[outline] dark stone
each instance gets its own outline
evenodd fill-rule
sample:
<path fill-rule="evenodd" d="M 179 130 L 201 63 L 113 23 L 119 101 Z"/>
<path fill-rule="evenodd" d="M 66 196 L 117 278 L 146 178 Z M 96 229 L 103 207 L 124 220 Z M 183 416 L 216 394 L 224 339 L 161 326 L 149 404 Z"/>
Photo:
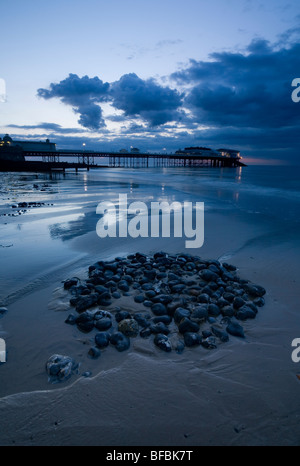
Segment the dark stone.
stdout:
<path fill-rule="evenodd" d="M 95 343 L 97 347 L 102 348 L 107 347 L 109 343 L 110 339 L 110 334 L 107 332 L 100 332 L 95 335 Z"/>
<path fill-rule="evenodd" d="M 118 285 L 119 289 L 124 292 L 128 292 L 130 289 L 129 285 L 128 284 L 125 280 L 123 280 L 118 283 Z"/>
<path fill-rule="evenodd" d="M 226 328 L 226 330 L 229 334 L 243 338 L 245 337 L 243 328 L 239 323 L 235 322 L 229 322 Z"/>
<path fill-rule="evenodd" d="M 126 273 L 123 277 L 123 281 L 124 279 L 129 285 L 133 283 L 133 277 L 131 275 L 127 274 Z"/>
<path fill-rule="evenodd" d="M 158 322 L 150 325 L 150 329 L 153 334 L 157 334 L 161 333 L 166 335 L 170 333 L 170 331 L 166 324 L 162 322 Z"/>
<path fill-rule="evenodd" d="M 219 277 L 217 274 L 208 269 L 204 269 L 199 272 L 199 276 L 204 280 L 208 282 L 212 281 L 216 281 Z"/>
<path fill-rule="evenodd" d="M 187 332 L 185 333 L 184 334 L 184 341 L 186 346 L 189 347 L 196 346 L 200 345 L 202 340 L 201 336 L 197 333 L 191 332 Z"/>
<path fill-rule="evenodd" d="M 105 292 L 104 292 L 99 295 L 98 302 L 99 304 L 104 301 L 107 301 L 111 299 L 111 294 L 107 291 Z"/>
<path fill-rule="evenodd" d="M 254 297 L 261 297 L 265 295 L 266 291 L 262 286 L 247 283 L 243 285 L 244 290 L 251 296 Z"/>
<path fill-rule="evenodd" d="M 208 313 L 210 316 L 214 316 L 215 317 L 221 314 L 219 313 L 221 312 L 219 306 L 218 306 L 215 304 L 212 303 L 208 305 Z"/>
<path fill-rule="evenodd" d="M 180 322 L 178 326 L 178 329 L 181 334 L 183 334 L 186 332 L 198 332 L 199 328 L 200 328 L 198 324 L 195 322 L 191 321 L 188 317 L 184 317 Z"/>
<path fill-rule="evenodd" d="M 66 380 L 70 378 L 73 372 L 78 366 L 75 362 L 71 357 L 58 354 L 53 354 L 48 360 L 46 364 L 46 371 L 48 374 L 51 382 L 55 382 L 62 381 Z"/>
<path fill-rule="evenodd" d="M 125 335 L 121 332 L 117 332 L 111 335 L 110 336 L 110 343 L 115 346 L 116 350 L 120 352 L 127 350 L 130 346 L 130 339 Z"/>
<path fill-rule="evenodd" d="M 210 265 L 209 265 L 208 269 L 213 272 L 217 274 L 220 274 L 220 269 L 217 265 L 213 264 L 212 264 Z"/>
<path fill-rule="evenodd" d="M 165 294 L 160 294 L 156 296 L 151 300 L 155 303 L 161 303 L 165 305 L 171 303 L 173 300 L 172 296 Z"/>
<path fill-rule="evenodd" d="M 167 314 L 167 309 L 165 305 L 161 303 L 154 303 L 156 304 L 152 304 L 151 307 L 152 312 L 156 315 L 159 316 Z"/>
<path fill-rule="evenodd" d="M 143 284 L 142 285 L 142 290 L 146 291 L 153 290 L 153 285 L 149 283 L 145 283 Z"/>
<path fill-rule="evenodd" d="M 222 312 L 221 310 L 223 316 L 226 316 L 231 317 L 235 314 L 235 310 L 232 306 L 228 305 L 222 308 Z"/>
<path fill-rule="evenodd" d="M 96 284 L 95 289 L 97 292 L 98 293 L 101 295 L 103 293 L 108 292 L 108 288 L 105 286 L 101 285 L 97 285 Z M 108 283 L 107 285 L 109 285 Z"/>
<path fill-rule="evenodd" d="M 115 291 L 112 293 L 112 297 L 115 299 L 117 299 L 121 298 L 121 294 L 117 291 Z"/>
<path fill-rule="evenodd" d="M 176 323 L 178 323 L 185 317 L 190 317 L 191 312 L 190 311 L 190 310 L 180 307 L 179 307 L 175 310 L 174 315 L 174 319 Z"/>
<path fill-rule="evenodd" d="M 150 327 L 147 327 L 143 328 L 140 332 L 140 336 L 143 338 L 149 337 L 152 334 L 151 329 Z"/>
<path fill-rule="evenodd" d="M 78 328 L 83 332 L 87 333 L 91 331 L 94 327 L 94 316 L 91 312 L 87 311 L 85 311 L 77 317 L 76 318 L 76 323 Z"/>
<path fill-rule="evenodd" d="M 115 314 L 115 319 L 118 324 L 121 320 L 127 319 L 132 317 L 131 316 L 129 312 L 124 310 L 122 311 L 123 310 L 119 311 Z"/>
<path fill-rule="evenodd" d="M 264 306 L 265 302 L 264 298 L 262 297 L 258 297 L 254 299 L 253 302 L 256 306 L 260 307 Z"/>
<path fill-rule="evenodd" d="M 215 343 L 215 338 L 212 336 L 208 336 L 210 337 L 207 337 L 201 341 L 201 344 L 204 348 L 209 349 L 213 349 L 217 348 L 216 341 Z"/>
<path fill-rule="evenodd" d="M 149 308 L 152 307 L 153 303 L 151 302 L 153 301 L 145 300 L 143 303 L 144 306 Z"/>
<path fill-rule="evenodd" d="M 154 344 L 162 350 L 166 352 L 170 352 L 172 349 L 171 344 L 167 336 L 163 334 L 159 333 L 160 334 L 156 334 L 154 338 Z"/>
<path fill-rule="evenodd" d="M 175 350 L 177 354 L 182 354 L 184 350 L 185 346 L 184 341 L 179 340 L 176 345 Z"/>
<path fill-rule="evenodd" d="M 172 319 L 173 318 L 169 315 L 160 315 L 162 316 L 157 316 L 153 317 L 152 322 L 155 323 L 162 322 L 167 325 L 171 323 Z"/>
<path fill-rule="evenodd" d="M 236 271 L 236 267 L 233 265 L 226 263 L 221 264 L 229 271 Z"/>
<path fill-rule="evenodd" d="M 74 325 L 76 323 L 76 319 L 77 317 L 73 314 L 69 314 L 66 320 L 65 319 L 65 323 L 72 325 Z"/>
<path fill-rule="evenodd" d="M 107 317 L 103 317 L 94 321 L 94 325 L 98 330 L 103 331 L 107 330 L 112 327 L 112 322 L 111 318 Z"/>
<path fill-rule="evenodd" d="M 225 292 L 223 295 L 223 298 L 230 302 L 231 304 L 235 298 L 235 295 L 234 294 L 229 292 Z"/>
<path fill-rule="evenodd" d="M 197 306 L 192 312 L 190 316 L 190 319 L 199 323 L 205 320 L 208 316 L 208 309 L 207 305 L 203 305 L 201 306 Z"/>
<path fill-rule="evenodd" d="M 78 282 L 78 280 L 74 278 L 67 280 L 64 282 L 64 289 L 68 290 L 69 289 L 73 286 L 76 286 Z"/>
<path fill-rule="evenodd" d="M 145 270 L 144 272 L 144 276 L 150 280 L 152 281 L 153 280 L 156 278 L 156 271 L 152 269 L 153 270 Z"/>
<path fill-rule="evenodd" d="M 248 306 L 246 305 L 244 305 L 237 311 L 236 316 L 237 319 L 242 320 L 252 319 L 255 318 L 256 314 L 255 311 Z"/>
<path fill-rule="evenodd" d="M 78 298 L 77 297 L 76 302 L 75 307 L 76 305 L 76 311 L 79 313 L 81 313 L 97 304 L 99 296 L 98 294 L 94 293 L 92 293 L 92 294 Z"/>
<path fill-rule="evenodd" d="M 125 319 L 119 322 L 118 327 L 118 331 L 123 333 L 125 336 L 130 337 L 135 337 L 138 335 L 139 331 L 139 327 L 138 323 L 135 319 L 131 318 L 129 319 Z"/>
<path fill-rule="evenodd" d="M 156 292 L 155 291 L 151 289 L 152 290 L 149 290 L 145 292 L 145 296 L 150 299 L 154 298 L 156 296 Z"/>
<path fill-rule="evenodd" d="M 199 303 L 209 303 L 210 299 L 210 296 L 208 294 L 204 293 L 203 293 L 197 297 L 199 298 L 197 299 Z"/>
<path fill-rule="evenodd" d="M 202 333 L 202 337 L 205 339 L 211 336 L 212 336 L 212 332 L 208 330 L 203 330 Z"/>
<path fill-rule="evenodd" d="M 242 307 L 245 303 L 244 299 L 239 296 L 238 296 L 234 298 L 233 303 L 233 307 L 236 309 L 238 309 Z"/>
<path fill-rule="evenodd" d="M 211 329 L 212 333 L 223 342 L 227 342 L 229 340 L 229 336 L 228 336 L 227 332 L 224 331 L 216 327 L 212 326 Z"/>
<path fill-rule="evenodd" d="M 134 301 L 137 303 L 141 303 L 145 301 L 145 299 L 144 295 L 137 295 L 134 297 Z"/>
<path fill-rule="evenodd" d="M 93 358 L 91 359 L 96 359 L 100 357 L 101 353 L 99 349 L 96 347 L 91 347 L 88 352 L 89 357 Z"/>
<path fill-rule="evenodd" d="M 255 313 L 256 315 L 258 311 L 256 306 L 253 301 L 247 301 L 246 300 L 245 305 L 251 308 Z"/>
<path fill-rule="evenodd" d="M 0 307 L 0 315 L 4 315 L 8 310 L 8 308 L 4 307 Z"/>

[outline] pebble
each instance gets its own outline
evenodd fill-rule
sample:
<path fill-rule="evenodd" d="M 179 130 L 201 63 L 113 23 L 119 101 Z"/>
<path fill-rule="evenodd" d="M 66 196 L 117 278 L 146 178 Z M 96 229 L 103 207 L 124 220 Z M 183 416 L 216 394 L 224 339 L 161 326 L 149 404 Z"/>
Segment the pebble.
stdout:
<path fill-rule="evenodd" d="M 138 335 L 139 331 L 139 327 L 138 322 L 134 319 L 124 319 L 119 322 L 118 327 L 119 332 L 122 332 L 125 336 L 130 337 L 135 337 Z"/>
<path fill-rule="evenodd" d="M 245 338 L 244 331 L 243 327 L 239 324 L 240 323 L 230 321 L 227 326 L 226 329 L 227 333 L 232 334 L 230 335 L 237 336 L 243 338 Z"/>
<path fill-rule="evenodd" d="M 172 350 L 171 342 L 170 341 L 166 335 L 159 333 L 155 335 L 154 340 L 154 344 L 161 349 L 166 352 L 171 352 Z"/>
<path fill-rule="evenodd" d="M 130 339 L 125 335 L 121 332 L 116 332 L 110 336 L 110 343 L 116 347 L 117 351 L 122 352 L 130 348 Z"/>
<path fill-rule="evenodd" d="M 219 343 L 228 341 L 229 335 L 245 338 L 244 328 L 238 322 L 255 318 L 259 308 L 264 307 L 266 290 L 261 286 L 239 277 L 235 266 L 215 260 L 206 260 L 187 254 L 168 254 L 164 252 L 157 252 L 153 256 L 140 253 L 131 254 L 124 258 L 120 257 L 108 262 L 101 260 L 88 267 L 88 277 L 85 281 L 73 276 L 62 283 L 65 291 L 71 294 L 70 303 L 77 312 L 69 314 L 65 322 L 72 325 L 76 324 L 80 331 L 89 332 L 95 329 L 94 344 L 89 350 L 88 356 L 96 360 L 100 355 L 100 350 L 112 345 L 119 351 L 124 351 L 130 348 L 130 338 L 140 337 L 147 338 L 154 334 L 153 343 L 163 351 L 170 352 L 173 346 L 167 335 L 172 334 L 172 340 L 176 353 L 181 354 L 185 348 L 201 345 L 208 349 L 215 349 Z M 128 309 L 109 307 L 122 296 L 127 296 L 126 305 Z M 50 361 L 49 368 L 52 372 L 59 371 L 59 365 L 62 361 L 58 359 L 55 363 Z M 140 312 L 136 309 L 139 303 L 150 311 Z M 61 377 L 67 376 L 70 367 L 66 362 L 66 369 L 62 372 Z M 7 311 L 5 307 L 0 308 L 0 315 Z M 109 312 L 98 307 L 108 307 Z M 176 343 L 175 332 L 180 338 Z M 58 354 L 56 358 L 67 358 Z M 210 330 L 204 325 L 210 324 Z M 130 308 L 130 298 L 133 304 Z"/>
<path fill-rule="evenodd" d="M 78 366 L 72 358 L 68 356 L 57 354 L 55 354 L 50 357 L 46 363 L 46 371 L 49 376 L 49 381 L 53 383 L 57 382 L 61 382 L 69 379 L 74 371 Z"/>
<path fill-rule="evenodd" d="M 95 341 L 96 346 L 100 348 L 104 348 L 108 346 L 110 341 L 110 334 L 107 332 L 103 331 L 96 334 L 94 339 Z"/>

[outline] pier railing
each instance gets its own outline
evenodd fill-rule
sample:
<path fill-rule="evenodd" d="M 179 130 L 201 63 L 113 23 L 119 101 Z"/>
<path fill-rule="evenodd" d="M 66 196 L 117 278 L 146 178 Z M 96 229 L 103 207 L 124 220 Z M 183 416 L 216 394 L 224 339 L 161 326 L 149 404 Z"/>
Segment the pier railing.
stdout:
<path fill-rule="evenodd" d="M 105 166 L 114 167 L 142 168 L 153 167 L 197 167 L 201 166 L 224 167 L 232 167 L 245 166 L 238 157 L 231 157 L 208 155 L 171 154 L 140 153 L 128 154 L 113 152 L 75 151 L 62 151 L 53 152 L 37 151 L 22 151 L 26 159 L 39 158 L 44 162 L 55 164 L 61 163 L 61 159 L 70 158 L 76 159 L 78 164 L 87 168 L 100 166 L 104 166 L 103 161 L 106 162 Z"/>

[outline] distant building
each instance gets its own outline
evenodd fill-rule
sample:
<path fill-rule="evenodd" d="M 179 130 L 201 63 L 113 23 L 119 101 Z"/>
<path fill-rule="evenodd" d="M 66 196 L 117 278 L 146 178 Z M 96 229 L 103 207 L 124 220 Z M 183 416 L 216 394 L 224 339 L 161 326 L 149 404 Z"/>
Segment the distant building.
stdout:
<path fill-rule="evenodd" d="M 233 158 L 240 158 L 240 151 L 235 150 L 231 149 L 222 148 L 217 150 L 221 155 L 221 156 Z"/>
<path fill-rule="evenodd" d="M 205 156 L 214 157 L 240 158 L 240 152 L 236 150 L 224 148 L 216 150 L 211 149 L 206 147 L 200 147 L 196 146 L 194 147 L 186 147 L 184 150 L 180 149 L 179 150 L 175 152 L 175 154 L 180 155 L 196 156 L 200 156 L 205 157 Z"/>
<path fill-rule="evenodd" d="M 13 140 L 7 133 L 3 138 L 2 140 L 0 137 L 0 147 L 6 146 L 7 147 L 18 147 L 26 151 L 39 151 L 52 152 L 56 151 L 56 144 L 51 142 L 47 138 L 45 142 L 39 141 L 25 141 Z"/>
<path fill-rule="evenodd" d="M 193 147 L 187 147 L 183 150 L 179 150 L 174 153 L 179 155 L 198 156 L 204 156 L 202 157 L 209 156 L 209 157 L 218 156 L 219 158 L 220 154 L 218 152 L 212 149 L 205 147 L 200 147 L 197 146 Z"/>
<path fill-rule="evenodd" d="M 136 154 L 140 153 L 140 150 L 137 148 L 131 148 L 130 152 Z"/>
<path fill-rule="evenodd" d="M 126 149 L 122 149 L 118 152 L 122 154 L 127 154 L 128 152 L 128 150 Z"/>

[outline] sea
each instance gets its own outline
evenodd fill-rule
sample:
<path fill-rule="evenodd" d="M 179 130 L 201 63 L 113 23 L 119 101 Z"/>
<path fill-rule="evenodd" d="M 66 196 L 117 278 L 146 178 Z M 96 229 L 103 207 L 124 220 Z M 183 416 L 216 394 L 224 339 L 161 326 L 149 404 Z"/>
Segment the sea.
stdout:
<path fill-rule="evenodd" d="M 259 242 L 258 248 L 268 244 L 299 244 L 300 208 L 300 178 L 299 167 L 283 166 L 252 166 L 232 168 L 213 168 L 209 167 L 197 168 L 151 168 L 145 169 L 115 168 L 100 168 L 87 171 L 45 174 L 27 173 L 0 173 L 0 298 L 3 303 L 9 298 L 14 300 L 20 290 L 50 271 L 55 271 L 65 264 L 89 254 L 88 241 L 86 251 L 84 249 L 74 257 L 74 251 L 70 245 L 76 238 L 80 238 L 83 245 L 86 234 L 94 232 L 101 252 L 101 239 L 96 236 L 96 230 L 98 221 L 97 206 L 103 202 L 110 202 L 117 207 L 119 194 L 127 195 L 128 204 L 134 201 L 141 201 L 148 204 L 154 201 L 181 202 L 204 203 L 204 245 L 215 233 L 206 222 L 209 215 L 223 214 L 224 222 L 237 219 L 249 226 L 249 231 L 260 231 L 257 235 L 245 236 L 245 241 Z M 235 226 L 228 234 L 219 221 L 217 234 L 221 243 L 225 234 L 237 239 L 240 248 L 241 233 Z M 202 255 L 202 247 L 197 250 L 187 251 Z"/>

